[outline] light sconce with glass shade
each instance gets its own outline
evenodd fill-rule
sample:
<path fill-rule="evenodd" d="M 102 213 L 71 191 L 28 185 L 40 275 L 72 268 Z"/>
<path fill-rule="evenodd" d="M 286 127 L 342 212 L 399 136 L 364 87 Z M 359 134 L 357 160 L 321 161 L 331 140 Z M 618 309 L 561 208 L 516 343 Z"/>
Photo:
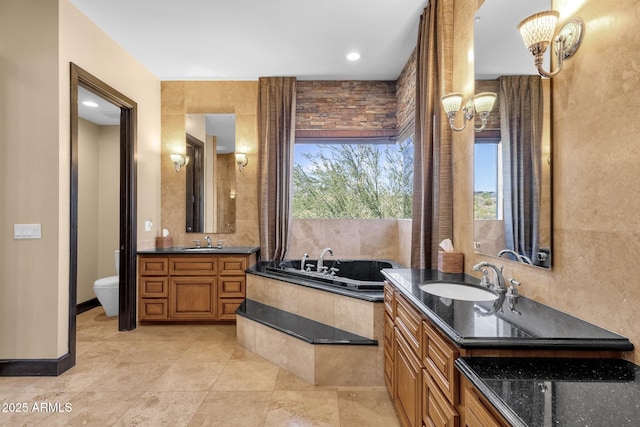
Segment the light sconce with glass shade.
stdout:
<path fill-rule="evenodd" d="M 236 153 L 235 156 L 236 162 L 238 166 L 240 171 L 242 172 L 244 167 L 248 164 L 248 158 L 246 154 L 244 153 Z"/>
<path fill-rule="evenodd" d="M 564 59 L 571 57 L 576 51 L 580 45 L 583 37 L 584 27 L 584 21 L 580 18 L 574 18 L 567 22 L 560 30 L 554 40 L 555 29 L 559 16 L 559 12 L 551 10 L 537 13 L 526 18 L 519 23 L 517 28 L 521 35 L 525 45 L 534 56 L 534 64 L 539 74 L 544 77 L 550 78 L 554 77 L 561 71 Z M 544 54 L 548 46 L 552 41 L 557 58 L 557 65 L 554 71 L 548 72 L 543 69 Z"/>
<path fill-rule="evenodd" d="M 190 158 L 187 156 L 181 154 L 176 153 L 170 154 L 170 156 L 171 160 L 174 164 L 176 172 L 180 171 L 181 167 L 186 166 L 189 162 Z"/>
<path fill-rule="evenodd" d="M 462 127 L 455 127 L 455 115 L 459 112 L 462 105 L 463 95 L 460 93 L 451 93 L 444 95 L 441 99 L 442 104 L 449 120 L 449 124 L 452 130 L 457 131 L 461 131 L 465 129 L 467 122 L 473 120 L 476 112 L 481 120 L 481 126 L 478 128 L 474 128 L 475 132 L 479 132 L 485 129 L 490 114 L 498 94 L 491 92 L 482 92 L 474 96 L 473 101 L 469 99 L 462 109 L 464 121 Z"/>

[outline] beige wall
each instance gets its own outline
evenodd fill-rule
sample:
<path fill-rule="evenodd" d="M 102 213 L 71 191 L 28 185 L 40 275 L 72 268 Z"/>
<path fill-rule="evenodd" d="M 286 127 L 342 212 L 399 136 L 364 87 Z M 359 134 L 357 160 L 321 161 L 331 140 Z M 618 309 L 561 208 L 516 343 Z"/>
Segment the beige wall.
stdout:
<path fill-rule="evenodd" d="M 636 260 L 640 247 L 640 187 L 636 184 L 639 179 L 640 147 L 638 140 L 640 125 L 636 118 L 639 101 L 638 88 L 640 73 L 636 61 L 640 45 L 640 34 L 635 30 L 640 24 L 640 7 L 636 0 L 625 0 L 613 3 L 594 0 L 554 0 L 554 6 L 564 20 L 574 16 L 581 16 L 586 22 L 585 38 L 578 52 L 565 63 L 564 70 L 552 80 L 553 100 L 553 255 L 551 272 L 504 261 L 506 275 L 522 281 L 522 294 L 628 337 L 636 345 L 640 344 L 640 324 L 637 313 L 640 302 L 640 286 L 636 283 L 640 273 L 640 264 Z M 456 193 L 455 240 L 466 252 L 465 271 L 470 272 L 473 264 L 482 260 L 494 260 L 473 253 L 471 209 L 472 197 L 472 134 L 466 132 L 455 137 L 455 155 Z M 473 11 L 463 2 L 456 2 L 457 54 L 455 79 L 462 87 L 473 77 L 467 54 L 472 44 Z M 637 351 L 625 356 L 636 363 L 640 362 Z"/>
<path fill-rule="evenodd" d="M 152 239 L 154 232 L 143 233 L 141 218 L 160 218 L 159 195 L 160 106 L 159 81 L 65 0 L 52 1 L 26 0 L 3 0 L 3 12 L 0 18 L 0 39 L 12 41 L 4 44 L 0 66 L 1 86 L 0 107 L 0 154 L 2 159 L 0 201 L 0 238 L 0 359 L 53 359 L 68 353 L 69 213 L 70 205 L 69 182 L 70 173 L 69 62 L 74 62 L 138 103 L 138 206 L 139 240 Z M 12 240 L 13 225 L 18 223 L 42 223 L 42 238 L 38 240 Z"/>
<path fill-rule="evenodd" d="M 257 81 L 164 81 L 162 85 L 162 151 L 160 168 L 162 176 L 162 228 L 168 229 L 173 237 L 173 244 L 191 246 L 195 238 L 203 242 L 204 236 L 213 233 L 185 233 L 185 175 L 183 171 L 176 172 L 168 156 L 174 152 L 185 153 L 185 114 L 190 113 L 196 114 L 217 113 L 234 113 L 236 117 L 236 151 L 247 153 L 249 162 L 242 172 L 236 171 L 236 233 L 227 234 L 219 233 L 212 237 L 213 241 L 223 238 L 225 246 L 259 246 L 257 202 Z"/>
<path fill-rule="evenodd" d="M 100 278 L 115 275 L 114 251 L 119 245 L 119 153 L 120 143 L 119 126 L 102 126 L 80 119 L 78 133 L 78 156 L 79 160 L 78 199 L 78 258 L 77 303 L 84 302 L 96 297 L 93 288 L 93 283 Z"/>

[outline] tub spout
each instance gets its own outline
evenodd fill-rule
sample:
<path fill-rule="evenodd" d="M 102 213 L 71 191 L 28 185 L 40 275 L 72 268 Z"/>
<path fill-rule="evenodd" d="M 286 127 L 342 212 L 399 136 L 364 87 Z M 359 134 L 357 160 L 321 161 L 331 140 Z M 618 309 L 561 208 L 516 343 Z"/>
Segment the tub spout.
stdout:
<path fill-rule="evenodd" d="M 334 255 L 332 249 L 327 247 L 327 248 L 323 249 L 319 257 L 317 267 L 317 272 L 322 273 L 326 272 L 327 268 L 323 266 L 324 258 L 324 257 L 328 251 L 332 256 Z"/>

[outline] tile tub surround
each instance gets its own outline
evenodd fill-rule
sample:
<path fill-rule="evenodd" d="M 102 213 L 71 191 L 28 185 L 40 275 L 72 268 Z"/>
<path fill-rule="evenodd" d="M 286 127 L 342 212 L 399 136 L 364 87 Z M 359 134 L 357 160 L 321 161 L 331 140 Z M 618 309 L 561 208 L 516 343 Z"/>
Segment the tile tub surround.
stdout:
<path fill-rule="evenodd" d="M 454 300 L 433 296 L 419 289 L 419 285 L 431 281 L 445 281 L 464 282 L 478 284 L 477 278 L 463 274 L 446 274 L 433 270 L 392 269 L 382 271 L 388 280 L 436 326 L 460 348 L 472 350 L 497 349 L 567 351 L 589 351 L 592 358 L 595 352 L 606 352 L 615 353 L 609 357 L 618 357 L 620 352 L 633 350 L 633 345 L 627 338 L 524 297 L 519 297 L 512 310 L 506 300 L 496 312 L 489 312 L 493 303 L 485 303 Z"/>
<path fill-rule="evenodd" d="M 389 427 L 400 426 L 384 387 L 316 387 L 238 345 L 235 325 L 141 325 L 135 331 L 118 332 L 118 318 L 107 318 L 100 306 L 77 316 L 77 365 L 58 377 L 0 377 L 0 402 L 52 402 L 71 403 L 73 411 L 63 413 L 41 412 L 17 413 L 0 413 L 0 426 L 76 426 L 137 425 L 273 427 L 287 425 L 316 425 L 349 427 L 370 426 Z"/>
<path fill-rule="evenodd" d="M 327 345 L 307 344 L 296 338 L 238 315 L 237 320 L 237 330 L 238 342 L 246 348 L 259 354 L 263 357 L 314 384 L 346 385 L 353 386 L 383 386 L 384 349 L 382 345 Z M 383 337 L 383 314 L 382 292 L 378 303 L 353 297 L 327 289 L 323 289 L 277 280 L 248 270 L 246 293 L 248 299 L 363 337 L 382 343 Z"/>
<path fill-rule="evenodd" d="M 640 417 L 640 367 L 628 361 L 617 359 L 476 358 L 461 358 L 456 361 L 456 366 L 502 415 L 515 427 L 551 425 L 572 426 L 636 426 Z"/>

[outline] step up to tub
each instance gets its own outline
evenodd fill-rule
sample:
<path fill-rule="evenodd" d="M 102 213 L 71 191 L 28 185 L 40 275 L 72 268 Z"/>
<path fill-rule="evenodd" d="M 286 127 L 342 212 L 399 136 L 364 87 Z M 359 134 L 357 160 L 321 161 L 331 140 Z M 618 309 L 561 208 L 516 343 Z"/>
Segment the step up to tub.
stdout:
<path fill-rule="evenodd" d="M 378 378 L 377 359 L 381 357 L 377 340 L 364 337 L 252 300 L 246 299 L 237 310 L 237 337 L 240 345 L 313 384 L 318 385 L 350 386 L 357 385 L 378 385 L 381 379 Z"/>
<path fill-rule="evenodd" d="M 311 344 L 356 345 L 378 345 L 377 340 L 364 337 L 288 312 L 250 299 L 245 299 L 236 312 L 237 315 L 242 316 L 296 338 Z"/>

